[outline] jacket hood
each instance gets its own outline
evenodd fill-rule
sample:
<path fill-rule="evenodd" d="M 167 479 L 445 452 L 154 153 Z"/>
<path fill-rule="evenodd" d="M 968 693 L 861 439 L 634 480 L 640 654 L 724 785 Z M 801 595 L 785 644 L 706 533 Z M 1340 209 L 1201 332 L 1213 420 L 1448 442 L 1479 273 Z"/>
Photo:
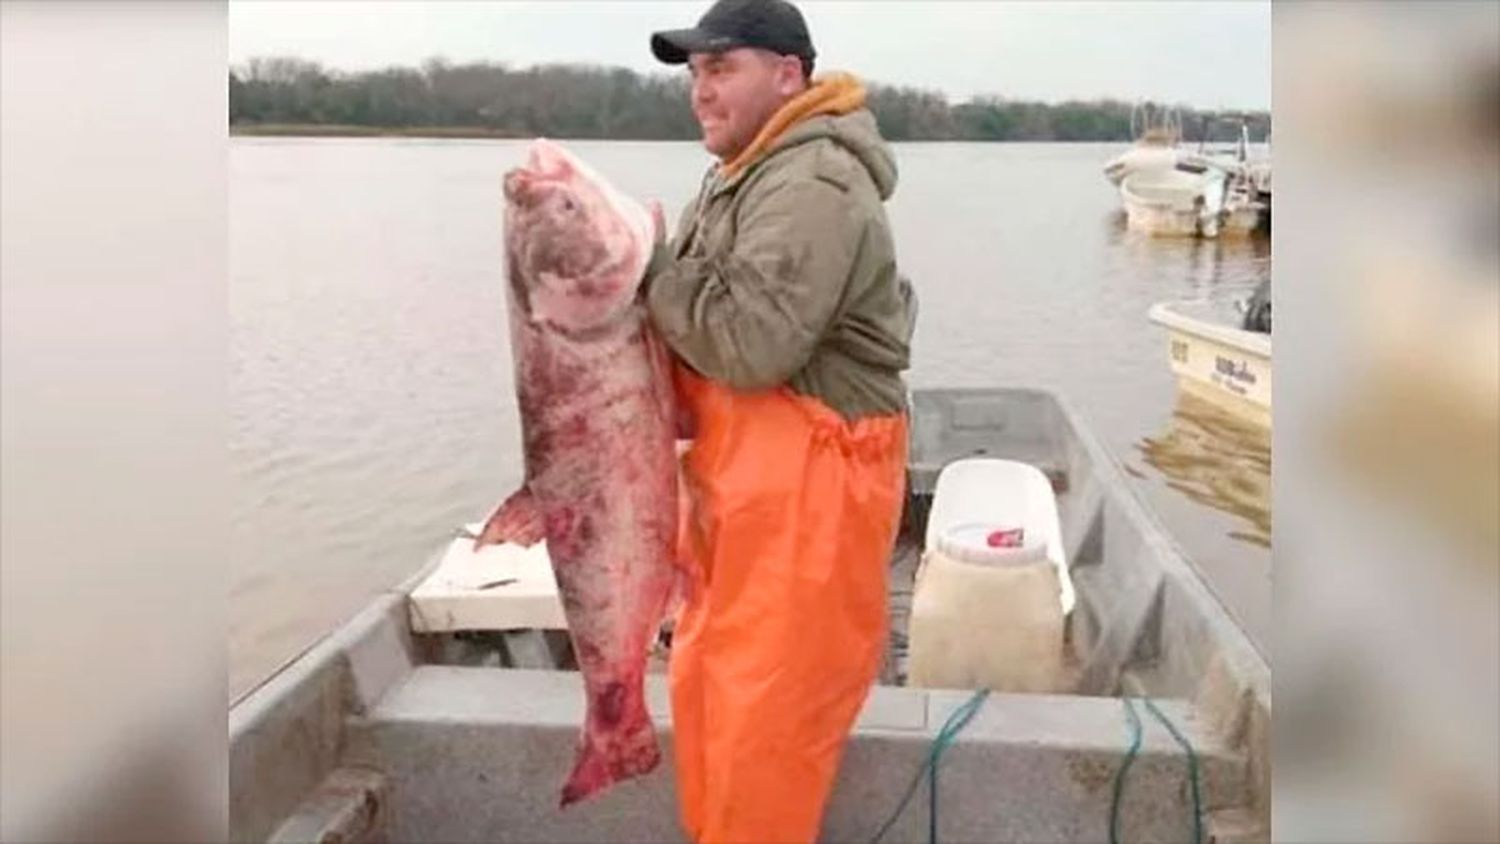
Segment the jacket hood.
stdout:
<path fill-rule="evenodd" d="M 845 115 L 815 117 L 800 124 L 787 133 L 772 151 L 821 138 L 828 138 L 851 152 L 864 166 L 871 176 L 882 200 L 888 200 L 894 192 L 898 176 L 895 159 L 888 145 L 880 134 L 873 114 L 868 109 L 862 108 Z"/>

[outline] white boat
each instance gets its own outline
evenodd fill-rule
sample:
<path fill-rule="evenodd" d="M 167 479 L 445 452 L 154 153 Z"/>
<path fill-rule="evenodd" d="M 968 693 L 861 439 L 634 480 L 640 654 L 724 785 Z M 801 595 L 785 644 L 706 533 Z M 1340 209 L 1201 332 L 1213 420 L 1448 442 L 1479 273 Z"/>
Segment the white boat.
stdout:
<path fill-rule="evenodd" d="M 1118 186 L 1129 229 L 1155 235 L 1182 236 L 1202 235 L 1210 237 L 1218 235 L 1224 192 L 1224 180 L 1221 174 L 1188 172 L 1174 168 L 1169 169 L 1140 171 L 1126 176 Z"/>
<path fill-rule="evenodd" d="M 1218 229 L 1221 234 L 1237 236 L 1247 235 L 1261 228 L 1268 217 L 1270 206 L 1257 184 L 1246 177 L 1231 177 L 1225 184 L 1225 195 L 1223 207 L 1219 214 Z M 1269 185 L 1269 167 L 1264 170 Z"/>
<path fill-rule="evenodd" d="M 1241 122 L 1238 142 L 1233 150 L 1213 152 L 1202 142 L 1197 153 L 1184 156 L 1177 166 L 1181 169 L 1197 172 L 1216 172 L 1222 174 L 1224 183 L 1223 206 L 1218 212 L 1217 228 L 1219 232 L 1235 235 L 1245 235 L 1269 222 L 1271 195 L 1271 164 L 1269 160 L 1251 160 L 1248 124 Z"/>
<path fill-rule="evenodd" d="M 1211 301 L 1159 303 L 1150 309 L 1149 318 L 1169 331 L 1169 362 L 1181 389 L 1205 399 L 1247 420 L 1266 427 L 1271 426 L 1272 388 L 1271 370 L 1272 348 L 1270 335 L 1241 329 L 1234 318 L 1232 306 Z"/>

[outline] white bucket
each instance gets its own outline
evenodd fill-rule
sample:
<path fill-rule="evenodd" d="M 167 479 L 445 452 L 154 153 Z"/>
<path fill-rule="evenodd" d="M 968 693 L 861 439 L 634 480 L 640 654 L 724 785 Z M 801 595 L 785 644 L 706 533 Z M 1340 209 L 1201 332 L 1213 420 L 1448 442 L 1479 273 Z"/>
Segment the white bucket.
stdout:
<path fill-rule="evenodd" d="M 1045 542 L 1027 534 L 1021 526 L 1009 528 L 981 522 L 968 522 L 951 526 L 936 538 L 934 546 L 950 558 L 964 562 L 991 567 L 1022 567 L 1047 558 Z M 1009 539 L 1019 539 L 1021 544 L 1012 546 L 997 543 Z"/>

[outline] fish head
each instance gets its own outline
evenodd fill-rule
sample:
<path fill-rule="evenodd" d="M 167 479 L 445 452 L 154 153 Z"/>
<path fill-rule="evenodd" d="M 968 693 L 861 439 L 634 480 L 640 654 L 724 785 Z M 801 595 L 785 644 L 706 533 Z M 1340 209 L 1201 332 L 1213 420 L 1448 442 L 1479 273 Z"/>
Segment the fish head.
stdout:
<path fill-rule="evenodd" d="M 601 328 L 619 319 L 633 304 L 650 257 L 651 225 L 649 211 L 621 193 L 579 159 L 554 142 L 537 139 L 530 149 L 527 164 L 504 175 L 506 242 L 514 301 L 529 321 L 571 333 Z"/>

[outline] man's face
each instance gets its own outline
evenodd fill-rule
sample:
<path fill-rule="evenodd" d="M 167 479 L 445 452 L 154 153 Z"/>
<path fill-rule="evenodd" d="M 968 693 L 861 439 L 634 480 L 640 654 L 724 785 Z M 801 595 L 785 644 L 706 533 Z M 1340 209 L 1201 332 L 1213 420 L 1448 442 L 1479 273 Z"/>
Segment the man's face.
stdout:
<path fill-rule="evenodd" d="M 689 56 L 689 69 L 692 75 L 692 108 L 703 132 L 705 148 L 723 161 L 731 160 L 748 146 L 764 124 L 781 105 L 805 88 L 799 60 L 793 56 L 780 56 L 768 51 L 750 48 L 740 48 L 721 53 L 696 53 Z"/>

